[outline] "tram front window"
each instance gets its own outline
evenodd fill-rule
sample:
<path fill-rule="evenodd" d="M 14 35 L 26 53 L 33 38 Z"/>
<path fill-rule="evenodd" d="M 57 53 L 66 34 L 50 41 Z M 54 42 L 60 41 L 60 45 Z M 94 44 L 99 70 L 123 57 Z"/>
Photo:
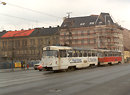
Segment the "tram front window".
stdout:
<path fill-rule="evenodd" d="M 43 56 L 53 56 L 57 57 L 57 51 L 51 50 L 47 51 L 43 51 Z"/>

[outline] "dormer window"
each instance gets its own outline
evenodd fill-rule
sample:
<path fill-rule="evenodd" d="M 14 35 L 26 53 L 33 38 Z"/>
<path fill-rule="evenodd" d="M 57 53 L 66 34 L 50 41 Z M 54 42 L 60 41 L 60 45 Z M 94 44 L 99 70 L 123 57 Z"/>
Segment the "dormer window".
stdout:
<path fill-rule="evenodd" d="M 64 24 L 64 28 L 65 27 L 68 25 Z"/>
<path fill-rule="evenodd" d="M 102 22 L 99 22 L 99 24 L 102 24 Z"/>
<path fill-rule="evenodd" d="M 80 23 L 80 27 L 81 26 L 85 25 L 85 23 Z"/>
<path fill-rule="evenodd" d="M 93 22 L 88 23 L 91 25 L 92 25 L 95 23 Z"/>

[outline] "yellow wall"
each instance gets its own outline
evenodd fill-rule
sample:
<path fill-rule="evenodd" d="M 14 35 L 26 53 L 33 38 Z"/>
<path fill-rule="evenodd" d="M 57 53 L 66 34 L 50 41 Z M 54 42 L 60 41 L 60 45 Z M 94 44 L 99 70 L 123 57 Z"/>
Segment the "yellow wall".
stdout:
<path fill-rule="evenodd" d="M 124 51 L 124 58 L 125 62 L 130 62 L 127 60 L 130 60 L 130 51 Z"/>

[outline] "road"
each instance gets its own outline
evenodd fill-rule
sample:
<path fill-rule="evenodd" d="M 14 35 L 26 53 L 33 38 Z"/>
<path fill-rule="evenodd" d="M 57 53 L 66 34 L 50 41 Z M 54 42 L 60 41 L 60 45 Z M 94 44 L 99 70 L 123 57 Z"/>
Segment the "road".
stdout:
<path fill-rule="evenodd" d="M 91 68 L 83 69 L 70 72 L 62 72 L 58 73 L 46 72 L 44 71 L 40 72 L 35 70 L 16 72 L 0 73 L 0 95 L 130 95 L 130 64 L 122 64 L 118 65 L 110 66 Z"/>

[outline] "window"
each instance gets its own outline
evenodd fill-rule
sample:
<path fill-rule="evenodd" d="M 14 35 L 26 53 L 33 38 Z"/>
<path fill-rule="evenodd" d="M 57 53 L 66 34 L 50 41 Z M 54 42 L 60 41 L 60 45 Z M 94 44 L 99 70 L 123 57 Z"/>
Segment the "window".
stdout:
<path fill-rule="evenodd" d="M 43 51 L 43 56 L 53 56 L 57 57 L 58 55 L 57 51 L 53 50 L 45 50 L 47 51 Z M 65 53 L 62 51 L 60 51 L 60 55 L 61 57 L 64 56 Z"/>
<path fill-rule="evenodd" d="M 92 56 L 96 56 L 96 53 L 92 52 Z"/>
<path fill-rule="evenodd" d="M 102 22 L 99 22 L 99 24 L 102 24 Z"/>
<path fill-rule="evenodd" d="M 81 32 L 81 36 L 84 36 L 84 34 L 82 30 Z"/>
<path fill-rule="evenodd" d="M 78 57 L 78 55 L 76 51 L 73 52 L 73 57 Z"/>
<path fill-rule="evenodd" d="M 94 44 L 96 44 L 96 39 L 94 39 Z"/>
<path fill-rule="evenodd" d="M 6 48 L 7 46 L 7 41 L 2 41 L 3 45 L 3 48 Z"/>
<path fill-rule="evenodd" d="M 64 24 L 64 28 L 65 27 L 68 25 Z"/>
<path fill-rule="evenodd" d="M 72 57 L 72 51 L 68 51 L 68 57 Z"/>
<path fill-rule="evenodd" d="M 82 52 L 80 50 L 79 55 L 79 57 L 82 57 Z"/>
<path fill-rule="evenodd" d="M 80 27 L 81 26 L 85 25 L 85 23 L 80 23 Z"/>
<path fill-rule="evenodd" d="M 88 52 L 88 57 L 91 57 L 92 53 L 91 55 L 91 51 Z"/>
<path fill-rule="evenodd" d="M 87 57 L 87 53 L 88 52 L 84 51 L 83 56 L 86 57 Z"/>
<path fill-rule="evenodd" d="M 60 50 L 60 57 L 67 57 L 67 55 L 66 50 Z"/>
<path fill-rule="evenodd" d="M 90 39 L 89 40 L 88 38 L 87 43 L 90 44 Z"/>
<path fill-rule="evenodd" d="M 93 22 L 88 23 L 91 25 L 92 25 L 95 23 Z"/>
<path fill-rule="evenodd" d="M 90 31 L 88 29 L 87 34 L 90 35 Z"/>
<path fill-rule="evenodd" d="M 35 39 L 30 39 L 30 45 L 35 45 Z"/>
<path fill-rule="evenodd" d="M 41 38 L 39 38 L 38 41 L 39 46 L 41 46 L 43 43 L 43 39 Z"/>
<path fill-rule="evenodd" d="M 22 40 L 22 46 L 27 46 L 27 40 Z"/>
<path fill-rule="evenodd" d="M 81 44 L 84 44 L 84 39 L 82 39 L 81 42 Z"/>
<path fill-rule="evenodd" d="M 20 41 L 19 40 L 15 40 L 15 47 L 20 47 Z"/>

